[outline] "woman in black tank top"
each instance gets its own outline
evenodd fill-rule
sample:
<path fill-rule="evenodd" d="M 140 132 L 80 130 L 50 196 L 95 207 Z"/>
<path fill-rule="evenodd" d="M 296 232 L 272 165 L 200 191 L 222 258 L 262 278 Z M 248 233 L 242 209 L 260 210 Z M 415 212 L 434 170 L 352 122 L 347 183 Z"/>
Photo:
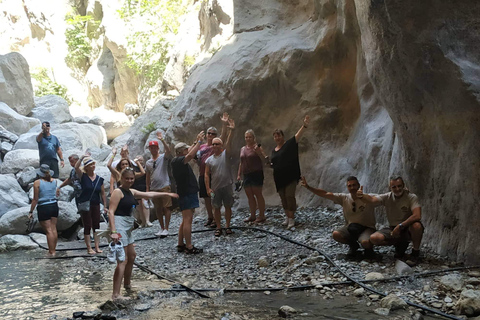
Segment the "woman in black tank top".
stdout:
<path fill-rule="evenodd" d="M 178 195 L 174 193 L 154 192 L 142 192 L 131 188 L 135 179 L 135 172 L 133 168 L 127 167 L 121 171 L 121 187 L 114 190 L 111 197 L 109 209 L 109 221 L 111 233 L 111 237 L 115 243 L 120 242 L 124 247 L 126 259 L 122 262 L 117 262 L 117 266 L 115 270 L 113 281 L 113 289 L 112 300 L 118 300 L 123 298 L 120 294 L 122 279 L 124 280 L 124 287 L 127 289 L 131 288 L 131 276 L 136 253 L 133 244 L 134 240 L 132 235 L 133 227 L 133 208 L 138 204 L 135 198 L 152 198 L 164 196 L 168 196 L 178 198 Z"/>

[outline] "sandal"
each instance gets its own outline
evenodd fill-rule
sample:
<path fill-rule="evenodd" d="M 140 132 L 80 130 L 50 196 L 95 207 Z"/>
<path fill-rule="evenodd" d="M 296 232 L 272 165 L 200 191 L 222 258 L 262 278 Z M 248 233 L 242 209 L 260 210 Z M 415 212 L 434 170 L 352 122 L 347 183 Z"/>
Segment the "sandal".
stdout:
<path fill-rule="evenodd" d="M 193 246 L 191 247 L 193 248 L 188 249 L 190 248 L 185 248 L 185 252 L 188 254 L 196 254 L 203 253 L 203 249 L 197 248 Z"/>
<path fill-rule="evenodd" d="M 216 229 L 214 234 L 216 238 L 217 237 L 220 237 L 222 234 L 222 230 L 220 229 Z"/>
<path fill-rule="evenodd" d="M 181 245 L 177 245 L 177 252 L 182 253 L 180 252 L 185 252 L 186 250 L 187 249 L 185 244 Z"/>
<path fill-rule="evenodd" d="M 242 222 L 248 223 L 251 222 L 253 222 L 257 219 L 254 217 L 250 217 L 246 219 Z"/>
<path fill-rule="evenodd" d="M 226 234 L 229 235 L 233 234 L 234 232 L 229 228 L 226 229 Z"/>
<path fill-rule="evenodd" d="M 206 223 L 203 225 L 206 227 L 210 227 L 211 223 L 212 225 L 213 219 L 208 219 Z"/>
<path fill-rule="evenodd" d="M 214 229 L 217 227 L 216 222 L 214 221 L 207 227 Z"/>

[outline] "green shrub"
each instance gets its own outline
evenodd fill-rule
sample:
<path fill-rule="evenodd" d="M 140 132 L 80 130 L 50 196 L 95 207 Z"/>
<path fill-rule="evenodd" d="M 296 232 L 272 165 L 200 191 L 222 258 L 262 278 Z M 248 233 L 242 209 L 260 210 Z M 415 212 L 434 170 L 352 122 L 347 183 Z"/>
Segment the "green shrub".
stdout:
<path fill-rule="evenodd" d="M 141 130 L 142 132 L 146 134 L 150 134 L 152 131 L 156 130 L 156 127 L 155 122 L 152 122 L 144 126 Z"/>
<path fill-rule="evenodd" d="M 66 15 L 66 21 L 68 25 L 65 32 L 66 41 L 68 48 L 68 53 L 65 59 L 65 61 L 70 68 L 75 69 L 79 69 L 85 72 L 87 71 L 90 64 L 90 60 L 92 51 L 92 47 L 90 41 L 93 31 L 87 32 L 87 24 L 93 25 L 98 28 L 100 22 L 95 22 L 91 16 L 71 15 Z"/>
<path fill-rule="evenodd" d="M 35 95 L 39 97 L 47 95 L 56 95 L 60 96 L 66 100 L 70 106 L 71 102 L 72 104 L 72 100 L 67 93 L 67 88 L 63 85 L 59 84 L 50 78 L 48 74 L 47 69 L 43 68 L 40 68 L 31 73 L 31 77 L 36 80 L 34 89 Z"/>

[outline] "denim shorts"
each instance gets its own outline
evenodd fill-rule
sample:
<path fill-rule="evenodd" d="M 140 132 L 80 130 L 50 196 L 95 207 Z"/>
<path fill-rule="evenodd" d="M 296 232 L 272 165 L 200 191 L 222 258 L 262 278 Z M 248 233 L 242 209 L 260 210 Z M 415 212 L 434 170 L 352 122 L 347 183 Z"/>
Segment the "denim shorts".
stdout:
<path fill-rule="evenodd" d="M 234 202 L 232 185 L 227 185 L 229 186 L 223 187 L 218 189 L 214 191 L 215 194 L 212 200 L 212 206 L 215 208 L 221 208 L 222 204 L 222 202 L 225 207 L 232 207 Z"/>
<path fill-rule="evenodd" d="M 190 209 L 194 209 L 199 207 L 199 201 L 197 193 L 192 193 L 194 194 L 189 194 L 184 196 L 180 196 L 178 201 L 181 212 L 182 211 Z"/>
<path fill-rule="evenodd" d="M 116 231 L 121 235 L 120 241 L 121 241 L 124 247 L 134 243 L 134 238 L 132 233 L 134 226 L 134 217 L 132 216 L 114 216 L 115 222 Z"/>

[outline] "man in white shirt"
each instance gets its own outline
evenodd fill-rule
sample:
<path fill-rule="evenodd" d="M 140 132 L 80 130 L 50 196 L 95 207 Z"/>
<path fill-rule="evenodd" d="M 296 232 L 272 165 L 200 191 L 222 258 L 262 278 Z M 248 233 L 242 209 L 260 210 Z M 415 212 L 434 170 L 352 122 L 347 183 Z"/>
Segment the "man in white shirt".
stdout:
<path fill-rule="evenodd" d="M 148 147 L 152 156 L 153 157 L 146 162 L 146 191 L 171 192 L 170 181 L 168 173 L 168 161 L 172 158 L 169 146 L 164 140 L 160 131 L 157 131 L 157 138 L 163 143 L 165 153 L 160 154 L 158 141 L 154 140 L 150 141 Z M 170 207 L 172 206 L 172 201 L 170 197 L 158 197 L 152 199 L 155 207 L 156 214 L 160 224 L 161 230 L 154 235 L 164 238 L 170 233 L 168 232 L 171 215 Z"/>

